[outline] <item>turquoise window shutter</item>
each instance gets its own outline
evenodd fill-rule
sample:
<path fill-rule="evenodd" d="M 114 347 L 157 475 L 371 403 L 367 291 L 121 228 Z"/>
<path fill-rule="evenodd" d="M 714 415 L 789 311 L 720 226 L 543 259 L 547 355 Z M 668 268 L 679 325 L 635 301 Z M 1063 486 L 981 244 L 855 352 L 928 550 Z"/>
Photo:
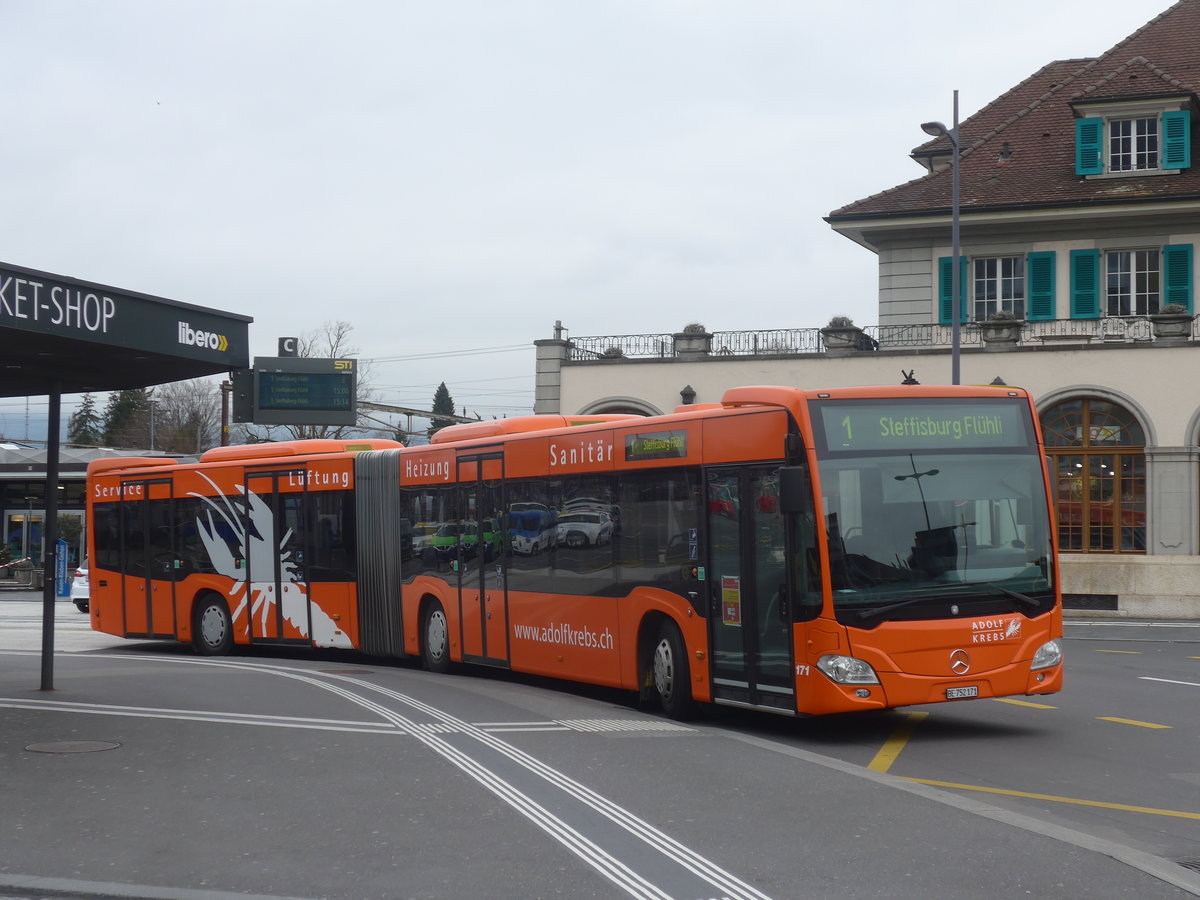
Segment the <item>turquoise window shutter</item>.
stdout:
<path fill-rule="evenodd" d="M 1076 175 L 1102 174 L 1103 170 L 1103 157 L 1102 150 L 1103 144 L 1104 120 L 1100 118 L 1086 118 L 1076 120 Z"/>
<path fill-rule="evenodd" d="M 939 258 L 938 262 L 939 282 L 939 293 L 938 318 L 939 324 L 948 325 L 952 323 L 953 296 L 952 289 L 953 257 L 948 256 Z M 966 257 L 960 255 L 960 323 L 968 320 L 967 284 L 968 262 Z"/>
<path fill-rule="evenodd" d="M 1162 168 L 1168 170 L 1186 169 L 1190 167 L 1190 113 L 1186 111 L 1170 111 L 1161 114 L 1161 122 L 1163 141 Z"/>
<path fill-rule="evenodd" d="M 1055 290 L 1056 274 L 1056 253 L 1052 251 L 1031 253 L 1027 255 L 1028 293 L 1027 318 L 1031 320 L 1052 320 L 1056 318 Z"/>
<path fill-rule="evenodd" d="M 1163 304 L 1175 303 L 1186 307 L 1190 313 L 1193 309 L 1192 295 L 1193 271 L 1193 245 L 1189 244 L 1164 246 L 1162 251 L 1164 280 Z"/>
<path fill-rule="evenodd" d="M 1076 319 L 1085 318 L 1098 318 L 1100 314 L 1100 282 L 1099 278 L 1100 260 L 1100 251 L 1095 249 L 1089 250 L 1072 250 L 1070 254 L 1071 276 L 1071 317 Z"/>

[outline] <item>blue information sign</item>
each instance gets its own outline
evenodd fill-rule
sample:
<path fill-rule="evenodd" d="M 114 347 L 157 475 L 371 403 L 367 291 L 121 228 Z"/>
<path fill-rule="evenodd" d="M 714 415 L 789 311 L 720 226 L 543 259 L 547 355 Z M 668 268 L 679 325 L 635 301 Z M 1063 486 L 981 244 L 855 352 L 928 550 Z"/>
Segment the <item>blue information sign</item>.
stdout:
<path fill-rule="evenodd" d="M 59 539 L 56 544 L 55 575 L 56 597 L 69 597 L 70 589 L 70 582 L 67 575 L 68 545 L 65 540 Z"/>

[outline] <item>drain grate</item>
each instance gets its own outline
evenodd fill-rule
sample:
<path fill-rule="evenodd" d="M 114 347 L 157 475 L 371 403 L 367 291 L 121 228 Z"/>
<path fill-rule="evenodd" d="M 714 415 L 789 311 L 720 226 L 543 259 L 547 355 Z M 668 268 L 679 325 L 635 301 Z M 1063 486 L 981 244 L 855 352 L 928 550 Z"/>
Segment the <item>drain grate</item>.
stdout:
<path fill-rule="evenodd" d="M 1187 868 L 1194 871 L 1200 872 L 1200 859 L 1189 859 L 1185 860 L 1179 860 L 1178 864 L 1183 867 Z"/>
<path fill-rule="evenodd" d="M 104 751 L 118 748 L 122 744 L 106 741 L 59 741 L 29 744 L 25 747 L 26 751 L 44 753 L 84 753 Z"/>

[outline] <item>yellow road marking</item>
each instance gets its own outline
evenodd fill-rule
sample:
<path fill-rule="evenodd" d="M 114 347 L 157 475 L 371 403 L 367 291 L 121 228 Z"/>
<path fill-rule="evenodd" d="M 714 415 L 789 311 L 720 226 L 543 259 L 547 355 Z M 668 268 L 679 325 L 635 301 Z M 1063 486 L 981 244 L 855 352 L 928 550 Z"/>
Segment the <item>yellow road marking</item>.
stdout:
<path fill-rule="evenodd" d="M 1043 709 L 1057 709 L 1054 706 L 1026 701 L 1009 698 L 991 698 L 998 702 L 1032 708 Z"/>
<path fill-rule="evenodd" d="M 1173 726 L 1152 723 L 1116 717 L 1097 717 L 1099 720 L 1154 729 L 1171 729 Z"/>
<path fill-rule="evenodd" d="M 904 780 L 931 786 L 972 791 L 1076 805 L 1108 809 L 1195 820 L 1200 820 L 1200 813 L 1135 806 L 1028 792 L 946 782 L 916 778 L 905 778 Z"/>
<path fill-rule="evenodd" d="M 928 712 L 913 712 L 907 714 L 905 721 L 895 730 L 875 756 L 867 768 L 879 772 L 887 772 L 911 737 L 916 725 L 928 716 Z"/>
<path fill-rule="evenodd" d="M 1135 655 L 1140 655 L 1141 651 L 1128 651 L 1114 650 L 1098 649 L 1093 652 L 1103 653 Z"/>

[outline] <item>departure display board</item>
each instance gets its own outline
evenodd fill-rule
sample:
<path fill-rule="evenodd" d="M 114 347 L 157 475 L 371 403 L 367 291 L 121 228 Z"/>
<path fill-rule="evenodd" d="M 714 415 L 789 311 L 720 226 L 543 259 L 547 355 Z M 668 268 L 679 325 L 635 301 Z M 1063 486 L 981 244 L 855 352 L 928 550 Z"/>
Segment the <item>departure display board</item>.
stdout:
<path fill-rule="evenodd" d="M 357 362 L 352 359 L 303 358 L 299 357 L 255 357 L 253 368 L 243 373 L 233 373 L 234 400 L 233 407 L 234 421 L 262 424 L 309 425 L 355 425 L 357 418 Z"/>
<path fill-rule="evenodd" d="M 323 410 L 346 411 L 352 408 L 354 381 L 353 373 L 287 372 L 261 372 L 257 384 L 259 409 L 284 410 Z"/>

